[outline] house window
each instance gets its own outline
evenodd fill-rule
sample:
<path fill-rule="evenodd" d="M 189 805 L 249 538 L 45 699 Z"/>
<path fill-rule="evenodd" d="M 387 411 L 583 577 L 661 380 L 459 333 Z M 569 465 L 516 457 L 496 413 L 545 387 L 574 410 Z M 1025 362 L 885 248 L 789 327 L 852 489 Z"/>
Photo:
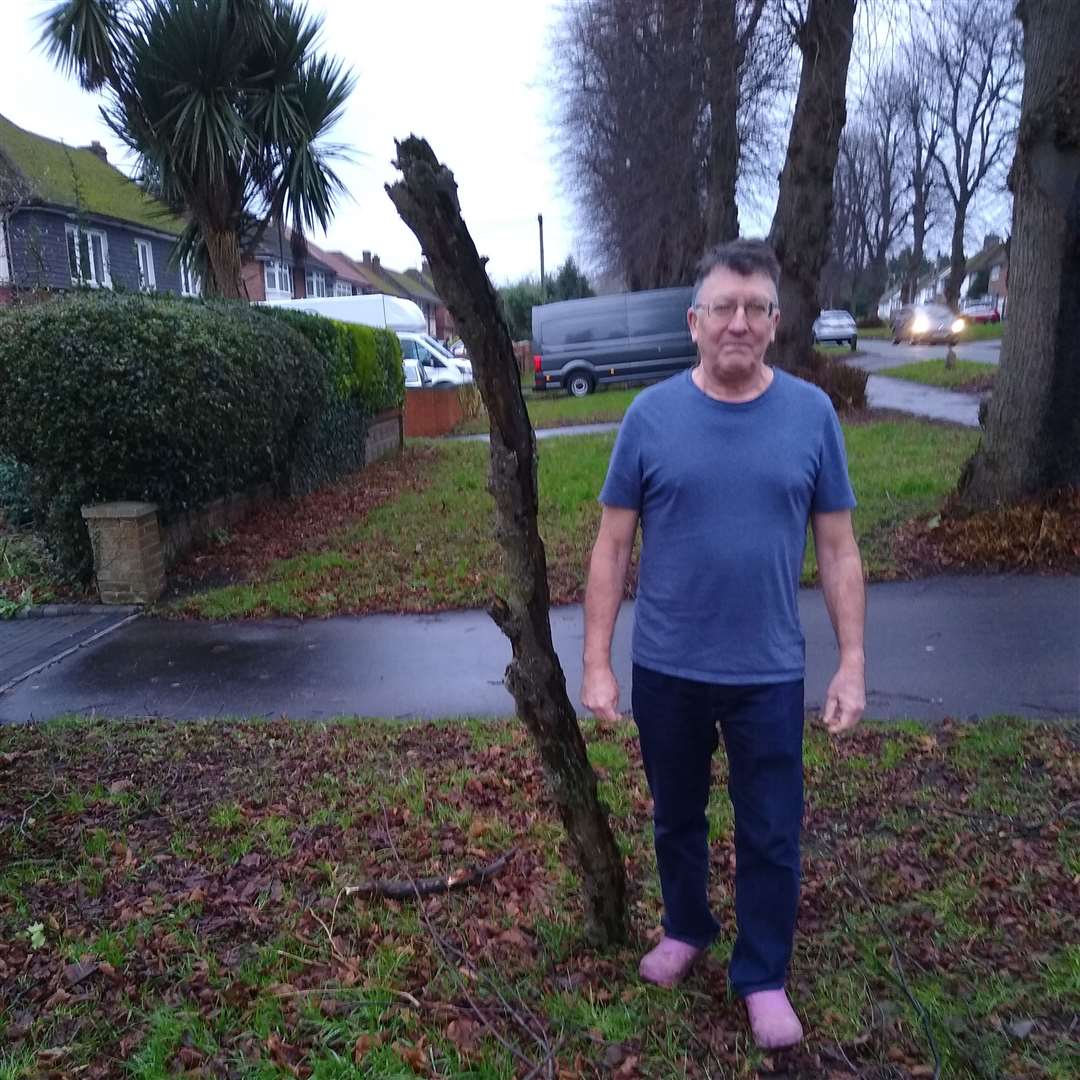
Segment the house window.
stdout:
<path fill-rule="evenodd" d="M 310 298 L 325 297 L 329 295 L 327 289 L 326 276 L 324 272 L 317 270 L 308 270 L 305 276 L 306 292 L 306 296 Z"/>
<path fill-rule="evenodd" d="M 1002 266 L 999 264 L 992 267 L 989 279 L 992 282 L 996 282 L 1000 279 Z"/>
<path fill-rule="evenodd" d="M 0 284 L 10 282 L 11 277 L 7 246 L 7 223 L 5 219 L 0 218 Z"/>
<path fill-rule="evenodd" d="M 188 259 L 180 261 L 179 270 L 181 292 L 182 296 L 195 297 L 200 296 L 202 292 L 201 280 Z"/>
<path fill-rule="evenodd" d="M 265 289 L 267 300 L 292 298 L 292 273 L 290 264 L 271 259 L 264 263 Z"/>
<path fill-rule="evenodd" d="M 333 295 L 336 297 L 346 297 L 352 295 L 352 287 L 348 282 L 337 280 L 334 285 Z"/>
<path fill-rule="evenodd" d="M 156 281 L 152 245 L 148 240 L 136 240 L 135 244 L 139 273 L 139 289 L 145 292 L 153 291 L 156 287 Z"/>
<path fill-rule="evenodd" d="M 108 247 L 107 238 L 104 232 L 82 228 L 73 224 L 67 224 L 66 231 L 69 265 L 73 285 L 86 285 L 92 288 L 112 288 L 112 283 L 109 268 Z"/>

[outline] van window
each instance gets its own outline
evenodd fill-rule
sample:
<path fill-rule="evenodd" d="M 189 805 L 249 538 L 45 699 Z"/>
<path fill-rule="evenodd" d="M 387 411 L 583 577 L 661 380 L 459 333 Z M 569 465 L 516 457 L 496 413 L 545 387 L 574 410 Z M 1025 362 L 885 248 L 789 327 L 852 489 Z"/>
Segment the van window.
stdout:
<path fill-rule="evenodd" d="M 560 311 L 546 316 L 542 326 L 543 344 L 545 348 L 628 337 L 624 297 L 620 296 L 603 303 L 592 300 L 577 310 Z"/>
<path fill-rule="evenodd" d="M 417 360 L 417 350 L 415 342 L 411 339 L 402 338 L 400 341 L 403 359 Z"/>
<path fill-rule="evenodd" d="M 687 312 L 691 297 L 690 290 L 678 290 L 671 292 L 665 290 L 661 292 L 631 295 L 627 299 L 630 337 L 635 337 L 674 333 L 685 330 L 688 334 Z"/>

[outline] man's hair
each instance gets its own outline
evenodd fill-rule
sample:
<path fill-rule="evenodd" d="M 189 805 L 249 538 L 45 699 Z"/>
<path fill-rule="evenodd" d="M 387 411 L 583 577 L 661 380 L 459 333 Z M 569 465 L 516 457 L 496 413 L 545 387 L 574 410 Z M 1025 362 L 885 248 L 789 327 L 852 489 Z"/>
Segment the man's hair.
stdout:
<path fill-rule="evenodd" d="M 779 292 L 780 266 L 774 251 L 766 241 L 758 239 L 740 238 L 716 246 L 706 251 L 698 263 L 694 285 L 693 298 L 696 302 L 702 283 L 714 269 L 723 268 L 745 277 L 757 274 L 768 276 Z"/>

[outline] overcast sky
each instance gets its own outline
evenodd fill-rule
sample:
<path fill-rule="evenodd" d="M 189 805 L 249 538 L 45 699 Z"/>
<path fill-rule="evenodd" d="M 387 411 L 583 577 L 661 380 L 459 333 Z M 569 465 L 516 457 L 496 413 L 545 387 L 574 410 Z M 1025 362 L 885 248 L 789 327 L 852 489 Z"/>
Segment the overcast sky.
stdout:
<path fill-rule="evenodd" d="M 537 213 L 544 213 L 546 265 L 552 268 L 578 249 L 574 247 L 570 206 L 558 191 L 546 87 L 549 29 L 558 9 L 546 0 L 393 0 L 388 4 L 347 0 L 309 0 L 309 10 L 324 13 L 323 49 L 343 59 L 353 70 L 357 82 L 344 116 L 329 137 L 350 147 L 355 160 L 336 166 L 351 196 L 340 205 L 328 235 L 329 245 L 358 257 L 364 249 L 374 251 L 387 265 L 401 269 L 419 264 L 420 244 L 398 217 L 382 186 L 393 178 L 394 139 L 413 133 L 427 138 L 437 155 L 455 172 L 464 215 L 480 253 L 490 256 L 489 271 L 498 284 L 539 270 Z M 3 0 L 4 34 L 0 50 L 0 112 L 21 127 L 76 146 L 97 139 L 107 146 L 111 160 L 122 162 L 123 150 L 98 114 L 99 101 L 57 71 L 37 48 L 37 16 L 56 0 Z"/>
<path fill-rule="evenodd" d="M 376 3 L 359 0 L 308 0 L 309 11 L 324 14 L 323 48 L 351 66 L 357 82 L 344 116 L 329 138 L 350 148 L 354 160 L 336 165 L 350 195 L 339 207 L 327 238 L 314 234 L 315 242 L 359 257 L 364 249 L 377 253 L 388 266 L 401 269 L 419 264 L 420 245 L 398 217 L 382 186 L 393 178 L 394 139 L 413 133 L 426 137 L 441 160 L 455 172 L 465 219 L 496 285 L 539 271 L 537 213 L 544 215 L 546 267 L 555 268 L 570 253 L 583 263 L 584 246 L 575 238 L 573 208 L 560 190 L 554 140 L 555 118 L 549 88 L 553 63 L 549 54 L 551 30 L 560 10 L 556 0 L 404 0 Z M 56 0 L 1 0 L 5 20 L 0 55 L 0 112 L 23 128 L 78 146 L 97 138 L 109 148 L 110 159 L 124 165 L 123 151 L 98 113 L 99 100 L 57 71 L 37 48 L 37 17 Z M 968 228 L 968 251 L 979 250 L 983 229 L 1008 227 L 1008 202 L 985 191 Z M 740 210 L 744 234 L 766 233 L 775 201 L 775 185 Z M 851 82 L 857 81 L 860 59 L 868 49 L 855 49 Z"/>

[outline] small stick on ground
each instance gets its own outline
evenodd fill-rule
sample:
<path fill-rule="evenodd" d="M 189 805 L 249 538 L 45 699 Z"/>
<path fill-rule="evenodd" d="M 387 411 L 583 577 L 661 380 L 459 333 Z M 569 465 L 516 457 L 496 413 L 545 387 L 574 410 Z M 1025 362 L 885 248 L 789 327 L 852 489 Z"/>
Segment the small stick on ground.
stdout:
<path fill-rule="evenodd" d="M 362 881 L 354 885 L 345 886 L 341 892 L 346 896 L 380 896 L 397 900 L 409 899 L 451 892 L 488 881 L 499 874 L 506 866 L 516 853 L 516 848 L 512 848 L 485 866 L 455 871 L 448 875 L 399 881 L 375 880 Z"/>

